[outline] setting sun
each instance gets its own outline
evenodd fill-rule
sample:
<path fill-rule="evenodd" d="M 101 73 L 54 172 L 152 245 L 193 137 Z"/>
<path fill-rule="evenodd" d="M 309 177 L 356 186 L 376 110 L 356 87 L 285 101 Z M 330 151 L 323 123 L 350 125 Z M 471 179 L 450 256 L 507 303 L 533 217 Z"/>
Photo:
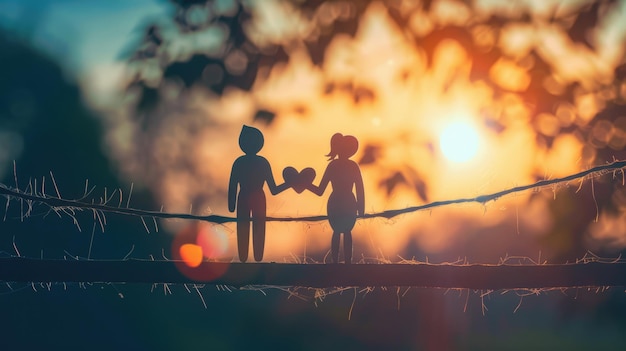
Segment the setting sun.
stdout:
<path fill-rule="evenodd" d="M 444 129 L 440 136 L 440 147 L 445 157 L 452 162 L 466 162 L 476 156 L 478 150 L 479 142 L 478 134 L 475 128 L 466 122 L 453 122 Z"/>

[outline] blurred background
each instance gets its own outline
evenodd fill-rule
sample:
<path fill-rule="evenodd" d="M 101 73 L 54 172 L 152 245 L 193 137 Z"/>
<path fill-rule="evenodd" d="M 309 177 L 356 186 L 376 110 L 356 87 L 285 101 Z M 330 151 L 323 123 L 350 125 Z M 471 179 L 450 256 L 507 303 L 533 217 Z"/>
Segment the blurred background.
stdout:
<path fill-rule="evenodd" d="M 361 147 L 355 156 L 364 177 L 367 213 L 485 194 L 565 175 L 626 158 L 626 3 L 619 1 L 418 1 L 240 0 L 33 1 L 1 0 L 0 7 L 0 176 L 3 184 L 25 190 L 35 188 L 70 199 L 99 200 L 105 196 L 114 203 L 148 210 L 227 215 L 226 193 L 232 162 L 242 153 L 236 141 L 244 123 L 262 130 L 266 144 L 260 154 L 268 159 L 279 182 L 283 167 L 313 167 L 321 178 L 334 132 L 357 136 Z M 1 341 L 11 349 L 25 346 L 108 349 L 274 348 L 281 349 L 360 348 L 422 350 L 470 349 L 611 349 L 624 342 L 626 302 L 623 288 L 493 292 L 428 289 L 347 289 L 325 295 L 319 290 L 296 289 L 296 295 L 277 289 L 235 291 L 206 287 L 85 284 L 21 285 L 13 283 L 1 287 L 0 303 L 6 316 Z M 626 246 L 626 194 L 623 172 L 508 196 L 485 204 L 454 205 L 388 219 L 359 220 L 353 232 L 355 261 L 380 263 L 407 260 L 436 263 L 564 263 L 592 257 L 618 259 Z M 140 219 L 108 215 L 104 232 L 92 212 L 56 213 L 40 208 L 24 219 L 19 202 L 9 202 L 0 226 L 0 255 L 64 259 L 168 259 L 178 250 L 176 237 L 197 237 L 207 260 L 236 261 L 235 226 L 169 221 L 143 224 Z M 324 262 L 329 251 L 331 229 L 327 223 L 268 223 L 265 262 Z M 268 199 L 268 216 L 324 215 L 326 198 L 290 190 Z"/>

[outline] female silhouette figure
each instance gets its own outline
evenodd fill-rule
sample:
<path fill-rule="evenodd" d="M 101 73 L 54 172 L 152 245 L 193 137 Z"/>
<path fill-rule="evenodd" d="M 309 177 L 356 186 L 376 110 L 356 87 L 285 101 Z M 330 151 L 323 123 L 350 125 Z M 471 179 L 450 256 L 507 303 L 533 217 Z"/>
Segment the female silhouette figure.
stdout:
<path fill-rule="evenodd" d="M 287 189 L 289 185 L 285 183 L 277 186 L 274 179 L 269 162 L 263 157 L 256 154 L 263 148 L 264 141 L 263 134 L 258 129 L 244 125 L 239 138 L 239 146 L 245 154 L 236 159 L 233 165 L 230 178 L 228 193 L 228 204 L 230 213 L 237 210 L 237 237 L 239 258 L 241 262 L 246 262 L 248 257 L 251 215 L 252 215 L 252 226 L 254 257 L 257 262 L 263 260 L 265 237 L 266 211 L 266 199 L 263 187 L 266 182 L 272 195 L 275 195 Z"/>
<path fill-rule="evenodd" d="M 337 132 L 331 139 L 331 149 L 328 155 L 330 161 L 318 186 L 311 184 L 306 187 L 318 196 L 322 196 L 330 181 L 332 188 L 332 192 L 328 200 L 327 207 L 329 222 L 333 230 L 331 245 L 331 255 L 334 263 L 338 263 L 339 259 L 340 233 L 344 235 L 344 259 L 346 264 L 350 264 L 352 259 L 352 240 L 351 231 L 355 223 L 357 215 L 364 215 L 364 193 L 362 177 L 358 164 L 348 158 L 355 154 L 358 148 L 358 140 L 353 136 L 345 136 Z M 352 190 L 356 190 L 356 197 Z"/>

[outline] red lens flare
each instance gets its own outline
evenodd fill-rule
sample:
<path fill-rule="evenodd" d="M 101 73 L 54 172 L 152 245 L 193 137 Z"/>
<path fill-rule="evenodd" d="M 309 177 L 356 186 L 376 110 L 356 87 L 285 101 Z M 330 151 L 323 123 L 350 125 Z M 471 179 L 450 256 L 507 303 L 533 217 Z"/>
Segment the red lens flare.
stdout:
<path fill-rule="evenodd" d="M 185 227 L 177 233 L 172 245 L 172 256 L 178 269 L 182 274 L 191 279 L 205 282 L 217 279 L 225 273 L 229 265 L 228 263 L 206 262 L 213 261 L 226 253 L 228 246 L 227 234 L 218 226 L 203 222 L 194 222 Z"/>
<path fill-rule="evenodd" d="M 198 226 L 196 239 L 196 243 L 202 250 L 202 255 L 210 260 L 215 260 L 222 256 L 227 252 L 228 246 L 228 236 L 222 226 L 205 223 Z"/>

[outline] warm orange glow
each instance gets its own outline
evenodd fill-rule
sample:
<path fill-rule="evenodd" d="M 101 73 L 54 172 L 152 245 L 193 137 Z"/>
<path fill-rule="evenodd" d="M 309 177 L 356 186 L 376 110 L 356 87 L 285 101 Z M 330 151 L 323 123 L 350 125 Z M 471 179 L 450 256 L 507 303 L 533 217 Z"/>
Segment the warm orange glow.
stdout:
<path fill-rule="evenodd" d="M 573 89 L 571 101 L 541 107 L 536 94 L 564 94 L 572 83 L 604 79 L 613 68 L 608 51 L 597 55 L 573 45 L 565 32 L 555 24 L 528 23 L 516 20 L 499 27 L 481 23 L 461 2 L 436 3 L 430 11 L 415 11 L 404 29 L 394 22 L 383 4 L 374 1 L 361 18 L 356 35 L 337 34 L 323 53 L 323 65 L 316 65 L 303 45 L 289 45 L 288 61 L 262 70 L 250 91 L 228 89 L 220 96 L 207 95 L 205 90 L 195 88 L 182 105 L 194 112 L 163 119 L 162 134 L 153 151 L 161 172 L 152 185 L 169 212 L 188 212 L 193 202 L 195 214 L 229 214 L 225 195 L 232 163 L 241 153 L 236 142 L 242 124 L 249 124 L 258 107 L 277 113 L 271 123 L 253 122 L 265 135 L 265 144 L 259 154 L 269 159 L 276 182 L 281 183 L 284 167 L 315 168 L 318 183 L 326 167 L 330 138 L 336 132 L 357 136 L 361 147 L 353 159 L 358 162 L 369 156 L 370 160 L 361 164 L 365 191 L 367 213 L 408 207 L 434 201 L 472 197 L 579 171 L 591 164 L 599 146 L 619 150 L 626 142 L 626 127 L 594 121 L 594 117 L 604 106 L 605 100 L 598 93 L 580 88 Z M 353 233 L 356 248 L 366 256 L 394 256 L 413 241 L 425 253 L 437 253 L 466 240 L 466 229 L 472 227 L 475 233 L 513 225 L 539 237 L 550 230 L 549 203 L 553 197 L 531 197 L 530 191 L 489 203 L 447 207 L 387 220 L 382 218 L 358 221 Z M 294 261 L 315 253 L 321 257 L 329 248 L 331 231 L 328 223 L 268 222 L 264 261 Z M 252 26 L 251 36 L 257 43 L 288 41 L 319 31 L 288 5 L 263 8 L 262 20 Z M 186 244 L 198 245 L 207 259 L 236 259 L 235 223 L 222 226 L 196 225 Z M 330 189 L 320 198 L 305 191 L 299 195 L 291 189 L 272 197 L 266 189 L 268 216 L 283 217 L 325 214 Z M 476 59 L 461 38 L 445 37 L 430 51 L 419 49 L 420 39 L 447 24 L 472 28 L 471 34 L 483 51 Z M 495 2 L 482 10 L 486 19 L 491 5 L 514 16 L 515 8 Z M 581 127 L 590 130 L 588 139 L 567 131 Z M 612 93 L 625 95 L 626 85 L 621 85 Z M 287 16 L 283 25 L 266 24 Z M 171 164 L 188 164 L 192 166 L 175 168 Z M 483 55 L 493 48 L 493 56 Z"/>
<path fill-rule="evenodd" d="M 511 93 L 496 98 L 492 88 L 479 81 L 471 81 L 469 76 L 472 65 L 464 48 L 452 39 L 442 42 L 435 51 L 431 68 L 426 66 L 425 57 L 416 52 L 380 8 L 372 5 L 362 20 L 356 37 L 338 36 L 328 48 L 324 68 L 313 66 L 305 52 L 294 52 L 288 65 L 274 68 L 267 77 L 257 83 L 253 95 L 281 114 L 269 129 L 259 125 L 266 137 L 266 144 L 261 153 L 271 161 L 277 179 L 285 166 L 298 168 L 313 167 L 320 178 L 327 163 L 324 156 L 328 151 L 330 136 L 337 131 L 358 137 L 361 147 L 355 159 L 360 159 L 365 145 L 374 144 L 382 147 L 374 166 L 362 166 L 366 197 L 366 212 L 372 212 L 404 207 L 425 202 L 414 191 L 411 176 L 419 177 L 427 186 L 428 200 L 432 201 L 479 195 L 534 181 L 535 172 L 553 174 L 577 171 L 581 165 L 575 161 L 544 164 L 541 160 L 572 160 L 580 150 L 581 143 L 572 138 L 557 141 L 555 148 L 549 151 L 536 144 L 536 132 L 530 123 L 531 111 L 525 101 L 514 93 L 528 87 L 527 62 L 501 61 L 488 73 Z M 372 255 L 395 255 L 408 241 L 416 240 L 425 252 L 437 252 L 454 244 L 467 221 L 478 221 L 479 226 L 494 226 L 516 216 L 515 212 L 498 210 L 504 208 L 513 208 L 527 199 L 526 195 L 499 200 L 494 208 L 476 205 L 437 209 L 428 214 L 411 214 L 389 222 L 382 220 L 358 221 L 353 233 L 355 242 L 361 242 Z M 301 257 L 310 252 L 326 252 L 330 244 L 330 228 L 326 222 L 307 224 L 269 223 L 265 260 L 283 260 L 287 257 Z M 307 193 L 297 194 L 290 190 L 275 197 L 268 196 L 268 216 L 287 216 L 325 214 L 328 192 L 321 199 Z M 349 93 L 338 90 L 321 95 L 323 80 L 330 78 L 374 88 L 376 98 L 356 105 Z M 400 169 L 407 182 L 398 184 L 396 190 L 387 195 L 380 182 Z M 484 111 L 491 111 L 507 129 L 501 134 L 485 129 Z M 562 115 L 537 121 L 547 133 L 556 133 Z M 235 145 L 236 130 L 232 131 L 224 145 Z M 229 168 L 211 170 L 222 180 Z M 305 104 L 304 116 L 294 110 L 294 104 Z M 409 72 L 405 82 L 398 81 L 399 72 Z M 416 173 L 412 176 L 407 167 L 415 168 Z M 520 220 L 534 221 L 529 217 L 519 216 Z M 234 149 L 229 161 L 237 156 Z M 224 212 L 211 204 L 216 212 Z M 528 223 L 537 230 L 536 223 Z M 229 243 L 234 246 L 234 235 Z M 216 140 L 209 142 L 214 148 Z"/>
<path fill-rule="evenodd" d="M 180 254 L 182 259 L 187 266 L 195 268 L 199 266 L 202 261 L 203 257 L 203 251 L 201 246 L 192 244 L 183 244 L 179 249 Z"/>

